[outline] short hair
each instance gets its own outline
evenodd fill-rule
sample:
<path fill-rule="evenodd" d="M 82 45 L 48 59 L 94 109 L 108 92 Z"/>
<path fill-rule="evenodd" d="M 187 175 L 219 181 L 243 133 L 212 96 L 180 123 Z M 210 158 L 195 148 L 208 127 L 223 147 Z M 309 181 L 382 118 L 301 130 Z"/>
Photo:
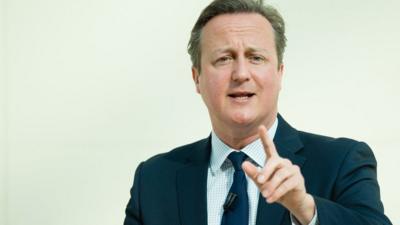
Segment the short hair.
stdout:
<path fill-rule="evenodd" d="M 283 19 L 279 12 L 272 6 L 264 4 L 263 0 L 215 0 L 207 6 L 201 13 L 191 32 L 191 34 L 187 49 L 191 58 L 192 64 L 196 69 L 201 70 L 201 36 L 204 26 L 213 18 L 219 15 L 225 14 L 248 13 L 256 13 L 261 15 L 269 21 L 274 31 L 275 46 L 278 60 L 278 66 L 282 64 L 284 51 L 286 45 L 285 28 L 285 24 Z"/>

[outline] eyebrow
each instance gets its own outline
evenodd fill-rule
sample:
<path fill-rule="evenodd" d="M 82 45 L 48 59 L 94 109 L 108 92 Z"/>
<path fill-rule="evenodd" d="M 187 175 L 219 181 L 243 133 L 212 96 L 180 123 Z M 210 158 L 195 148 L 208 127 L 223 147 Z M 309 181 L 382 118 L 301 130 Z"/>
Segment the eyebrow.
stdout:
<path fill-rule="evenodd" d="M 234 52 L 235 50 L 233 48 L 229 47 L 221 47 L 223 48 L 219 48 L 213 51 L 212 50 L 212 54 L 215 54 L 227 52 Z M 246 52 L 263 52 L 267 54 L 269 54 L 271 53 L 267 50 L 263 48 L 249 47 L 247 47 L 245 51 Z"/>

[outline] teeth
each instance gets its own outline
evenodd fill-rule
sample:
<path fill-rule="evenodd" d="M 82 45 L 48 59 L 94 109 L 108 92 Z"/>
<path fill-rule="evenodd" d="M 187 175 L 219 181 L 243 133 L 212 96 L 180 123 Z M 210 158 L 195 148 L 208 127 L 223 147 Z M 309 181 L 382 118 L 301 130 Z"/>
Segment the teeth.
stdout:
<path fill-rule="evenodd" d="M 250 97 L 246 96 L 238 96 L 240 97 L 235 97 L 235 99 L 242 100 L 248 99 Z"/>
<path fill-rule="evenodd" d="M 229 97 L 233 98 L 238 101 L 245 101 L 247 100 L 255 94 L 230 94 Z"/>

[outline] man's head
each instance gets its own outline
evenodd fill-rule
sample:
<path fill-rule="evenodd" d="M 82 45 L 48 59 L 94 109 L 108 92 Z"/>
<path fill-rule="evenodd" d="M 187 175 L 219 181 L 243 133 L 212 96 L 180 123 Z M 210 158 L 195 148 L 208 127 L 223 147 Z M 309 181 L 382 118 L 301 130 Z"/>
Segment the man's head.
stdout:
<path fill-rule="evenodd" d="M 197 92 L 201 95 L 208 109 L 213 127 L 218 136 L 227 142 L 229 138 L 239 139 L 243 138 L 247 139 L 251 136 L 256 134 L 258 126 L 262 124 L 268 127 L 272 125 L 277 113 L 277 103 L 279 92 L 281 88 L 281 80 L 283 72 L 283 65 L 279 56 L 283 51 L 285 43 L 283 21 L 277 12 L 270 8 L 261 8 L 261 3 L 248 0 L 217 0 L 210 4 L 203 12 L 195 26 L 194 33 L 199 29 L 198 44 L 193 38 L 196 34 L 192 34 L 189 51 L 193 50 L 194 65 L 191 69 Z M 274 26 L 265 16 L 265 12 L 272 13 L 271 19 L 279 29 L 279 36 Z M 276 45 L 277 40 L 282 42 Z"/>
<path fill-rule="evenodd" d="M 285 28 L 284 20 L 276 9 L 270 6 L 265 5 L 262 0 L 215 0 L 203 10 L 193 28 L 191 34 L 188 46 L 188 53 L 190 54 L 193 67 L 200 71 L 201 71 L 201 43 L 202 31 L 204 27 L 210 20 L 219 15 L 226 14 L 249 13 L 256 13 L 261 15 L 267 19 L 273 27 L 276 49 L 279 65 L 283 63 L 283 56 L 286 45 Z"/>

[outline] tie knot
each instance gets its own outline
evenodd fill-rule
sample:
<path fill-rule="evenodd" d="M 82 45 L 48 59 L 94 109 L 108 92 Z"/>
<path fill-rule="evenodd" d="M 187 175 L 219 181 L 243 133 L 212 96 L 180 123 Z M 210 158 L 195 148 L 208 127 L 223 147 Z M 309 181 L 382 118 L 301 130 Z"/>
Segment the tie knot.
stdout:
<path fill-rule="evenodd" d="M 247 157 L 248 156 L 244 153 L 240 151 L 236 151 L 229 154 L 228 159 L 232 162 L 233 168 L 234 166 L 235 171 L 241 171 L 242 169 L 241 165 L 243 162 Z"/>

